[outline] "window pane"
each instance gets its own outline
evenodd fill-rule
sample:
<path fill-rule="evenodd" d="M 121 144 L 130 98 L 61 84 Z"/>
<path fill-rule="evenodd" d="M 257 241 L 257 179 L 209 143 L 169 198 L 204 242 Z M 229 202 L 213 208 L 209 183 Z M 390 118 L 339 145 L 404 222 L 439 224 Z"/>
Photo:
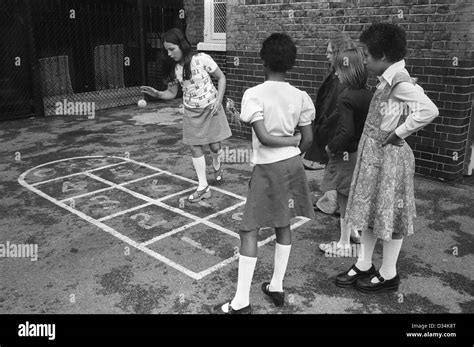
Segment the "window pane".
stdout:
<path fill-rule="evenodd" d="M 214 33 L 225 33 L 226 31 L 226 1 L 224 0 L 214 0 Z"/>

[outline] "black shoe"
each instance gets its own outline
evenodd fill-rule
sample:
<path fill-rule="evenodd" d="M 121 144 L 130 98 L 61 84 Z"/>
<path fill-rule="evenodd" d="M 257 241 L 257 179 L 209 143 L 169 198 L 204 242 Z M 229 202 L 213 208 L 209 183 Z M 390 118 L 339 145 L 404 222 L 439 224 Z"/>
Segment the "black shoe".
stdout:
<path fill-rule="evenodd" d="M 372 265 L 370 269 L 366 271 L 362 271 L 357 268 L 355 264 L 350 268 L 350 269 L 338 275 L 337 275 L 335 283 L 338 287 L 342 287 L 344 288 L 354 286 L 357 280 L 362 278 L 369 277 L 377 273 L 377 272 L 374 266 Z M 354 275 L 350 276 L 347 274 L 351 271 L 349 270 L 353 270 L 357 273 Z"/>
<path fill-rule="evenodd" d="M 247 306 L 238 310 L 233 309 L 231 305 L 231 300 L 218 305 L 214 307 L 211 313 L 216 314 L 251 314 L 252 312 L 250 303 L 248 306 Z M 229 311 L 225 313 L 222 309 L 222 306 L 226 304 L 227 302 L 229 305 Z"/>
<path fill-rule="evenodd" d="M 358 291 L 365 293 L 380 293 L 390 291 L 397 291 L 400 283 L 400 278 L 398 274 L 393 278 L 389 280 L 385 280 L 380 274 L 381 273 L 377 272 L 369 277 L 361 278 L 357 280 L 355 286 Z M 372 283 L 371 280 L 375 277 L 377 277 L 379 281 L 378 283 Z"/>
<path fill-rule="evenodd" d="M 283 306 L 284 304 L 284 296 L 285 298 L 284 292 L 280 292 L 270 291 L 268 288 L 268 287 L 270 283 L 268 282 L 264 282 L 261 287 L 262 291 L 267 295 L 272 298 L 275 305 L 279 307 Z"/>

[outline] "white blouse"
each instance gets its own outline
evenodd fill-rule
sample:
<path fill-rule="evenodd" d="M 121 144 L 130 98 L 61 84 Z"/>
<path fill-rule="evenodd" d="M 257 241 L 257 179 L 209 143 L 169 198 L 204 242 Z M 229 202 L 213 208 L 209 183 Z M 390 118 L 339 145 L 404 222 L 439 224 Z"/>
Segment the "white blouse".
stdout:
<path fill-rule="evenodd" d="M 381 124 L 381 130 L 388 131 L 395 131 L 396 135 L 403 139 L 430 123 L 435 117 L 439 115 L 439 111 L 435 104 L 426 95 L 422 87 L 417 84 L 414 85 L 408 82 L 401 82 L 396 85 L 392 91 L 389 100 L 388 105 L 381 105 L 385 107 Z M 391 86 L 394 75 L 399 72 L 409 73 L 405 68 L 405 59 L 393 64 L 386 69 L 382 76 L 378 77 L 379 81 L 376 89 L 383 89 L 387 83 Z M 404 109 L 404 107 L 408 107 L 409 111 L 408 115 L 404 123 L 397 127 L 397 125 Z"/>

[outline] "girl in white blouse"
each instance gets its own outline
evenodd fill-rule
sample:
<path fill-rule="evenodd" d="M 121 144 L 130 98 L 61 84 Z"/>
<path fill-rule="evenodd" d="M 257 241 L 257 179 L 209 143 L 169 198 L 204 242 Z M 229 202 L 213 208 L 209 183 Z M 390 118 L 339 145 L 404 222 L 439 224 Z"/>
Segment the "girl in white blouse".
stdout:
<path fill-rule="evenodd" d="M 263 43 L 260 54 L 263 61 L 265 76 L 265 82 L 249 89 L 245 92 L 242 101 L 241 119 L 251 124 L 253 132 L 252 136 L 253 154 L 252 161 L 254 165 L 240 231 L 241 246 L 240 250 L 237 288 L 234 298 L 214 308 L 215 313 L 238 314 L 251 313 L 249 298 L 250 289 L 257 258 L 257 236 L 260 228 L 269 227 L 275 229 L 276 239 L 273 276 L 269 282 L 262 283 L 261 288 L 264 294 L 271 298 L 275 306 L 282 306 L 284 302 L 283 281 L 291 249 L 291 240 L 290 219 L 296 216 L 303 216 L 311 218 L 314 216 L 307 179 L 300 155 L 312 144 L 312 130 L 311 123 L 315 116 L 315 108 L 308 94 L 290 85 L 285 79 L 286 71 L 293 67 L 296 57 L 296 47 L 290 37 L 284 34 L 272 34 Z M 301 135 L 294 135 L 297 127 L 301 127 Z"/>

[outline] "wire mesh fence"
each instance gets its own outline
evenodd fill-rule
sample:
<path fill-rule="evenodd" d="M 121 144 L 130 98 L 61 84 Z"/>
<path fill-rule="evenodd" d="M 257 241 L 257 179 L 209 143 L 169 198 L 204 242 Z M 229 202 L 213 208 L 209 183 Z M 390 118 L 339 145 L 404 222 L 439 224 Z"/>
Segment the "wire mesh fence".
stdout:
<path fill-rule="evenodd" d="M 1 0 L 0 5 L 0 109 L 1 119 L 8 119 L 28 116 L 34 114 L 33 92 L 31 88 L 32 75 L 31 66 L 32 61 L 29 53 L 28 38 L 28 32 L 25 25 L 28 21 L 28 14 L 23 3 L 15 0 Z"/>
<path fill-rule="evenodd" d="M 1 72 L 0 79 L 0 107 L 3 119 L 23 116 L 33 113 L 32 91 L 33 79 L 30 72 L 36 67 L 38 72 L 38 89 L 43 102 L 44 114 L 49 115 L 59 114 L 65 108 L 58 109 L 58 103 L 91 103 L 95 109 L 99 109 L 134 104 L 141 95 L 139 85 L 150 84 L 157 88 L 164 88 L 161 69 L 165 54 L 160 40 L 164 32 L 174 27 L 185 29 L 185 16 L 183 16 L 183 1 L 161 0 L 46 0 L 39 1 L 23 0 L 1 0 L 0 5 L 1 12 L 0 23 Z M 15 57 L 24 57 L 23 68 L 17 68 L 11 63 Z M 29 29 L 32 33 L 32 47 L 27 47 L 25 38 Z M 30 21 L 23 20 L 28 9 L 32 13 Z"/>
<path fill-rule="evenodd" d="M 225 33 L 226 31 L 226 1 L 224 0 L 214 0 L 214 17 L 213 28 L 215 33 Z"/>

